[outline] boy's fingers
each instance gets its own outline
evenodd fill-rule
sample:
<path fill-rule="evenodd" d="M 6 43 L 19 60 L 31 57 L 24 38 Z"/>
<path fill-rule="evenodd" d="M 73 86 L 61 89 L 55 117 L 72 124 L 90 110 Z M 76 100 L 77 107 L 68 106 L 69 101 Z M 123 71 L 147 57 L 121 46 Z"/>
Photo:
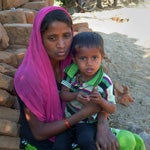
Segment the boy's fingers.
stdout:
<path fill-rule="evenodd" d="M 98 87 L 96 86 L 95 86 L 92 91 L 93 92 L 97 92 L 98 91 Z"/>

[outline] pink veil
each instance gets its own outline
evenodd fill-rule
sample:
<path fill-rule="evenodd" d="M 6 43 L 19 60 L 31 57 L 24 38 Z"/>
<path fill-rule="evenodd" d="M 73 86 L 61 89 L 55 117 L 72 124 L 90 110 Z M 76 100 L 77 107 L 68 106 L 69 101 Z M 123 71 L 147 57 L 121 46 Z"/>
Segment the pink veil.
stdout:
<path fill-rule="evenodd" d="M 32 31 L 30 38 L 29 45 L 22 63 L 15 74 L 14 83 L 15 88 L 18 95 L 21 99 L 34 115 L 38 116 L 37 117 L 40 121 L 49 122 L 62 119 L 63 115 L 63 113 L 59 96 L 55 78 L 51 63 L 42 43 L 42 40 L 40 30 L 40 26 L 43 19 L 48 12 L 55 10 L 63 10 L 69 16 L 70 16 L 66 10 L 64 8 L 56 6 L 48 6 L 46 7 L 41 9 L 37 14 L 34 20 Z M 68 55 L 68 58 L 61 62 L 61 69 L 63 70 L 70 62 L 70 58 Z"/>

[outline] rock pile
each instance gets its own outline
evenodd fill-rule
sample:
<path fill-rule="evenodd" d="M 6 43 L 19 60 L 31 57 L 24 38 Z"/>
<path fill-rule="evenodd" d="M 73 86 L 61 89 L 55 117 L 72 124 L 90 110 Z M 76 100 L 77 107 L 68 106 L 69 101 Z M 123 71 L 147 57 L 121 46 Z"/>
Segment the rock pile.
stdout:
<path fill-rule="evenodd" d="M 28 44 L 29 36 L 31 31 L 33 20 L 35 15 L 38 10 L 45 6 L 52 5 L 53 5 L 53 1 L 51 0 L 33 0 L 0 0 L 0 149 L 14 150 L 18 150 L 19 148 L 19 122 L 18 124 L 19 118 L 19 107 L 15 93 L 13 85 L 13 78 L 16 70 L 22 60 Z"/>

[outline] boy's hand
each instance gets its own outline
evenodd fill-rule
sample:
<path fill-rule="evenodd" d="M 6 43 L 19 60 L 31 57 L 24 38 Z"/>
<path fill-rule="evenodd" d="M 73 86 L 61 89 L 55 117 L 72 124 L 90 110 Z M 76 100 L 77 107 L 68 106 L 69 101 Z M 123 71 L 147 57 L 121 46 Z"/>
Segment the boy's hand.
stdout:
<path fill-rule="evenodd" d="M 81 92 L 79 92 L 76 97 L 76 100 L 80 102 L 84 105 L 87 104 L 90 100 L 89 96 Z"/>
<path fill-rule="evenodd" d="M 96 103 L 100 102 L 102 99 L 102 98 L 99 92 L 98 93 L 98 88 L 96 87 L 94 87 L 93 90 L 90 95 L 90 101 Z"/>

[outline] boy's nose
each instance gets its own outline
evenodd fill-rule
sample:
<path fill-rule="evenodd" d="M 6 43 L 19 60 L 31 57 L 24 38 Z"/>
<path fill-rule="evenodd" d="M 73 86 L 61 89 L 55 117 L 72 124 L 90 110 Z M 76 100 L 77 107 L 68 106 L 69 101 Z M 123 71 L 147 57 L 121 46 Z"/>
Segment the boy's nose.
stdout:
<path fill-rule="evenodd" d="M 87 60 L 87 65 L 92 65 L 92 60 L 90 59 Z"/>

